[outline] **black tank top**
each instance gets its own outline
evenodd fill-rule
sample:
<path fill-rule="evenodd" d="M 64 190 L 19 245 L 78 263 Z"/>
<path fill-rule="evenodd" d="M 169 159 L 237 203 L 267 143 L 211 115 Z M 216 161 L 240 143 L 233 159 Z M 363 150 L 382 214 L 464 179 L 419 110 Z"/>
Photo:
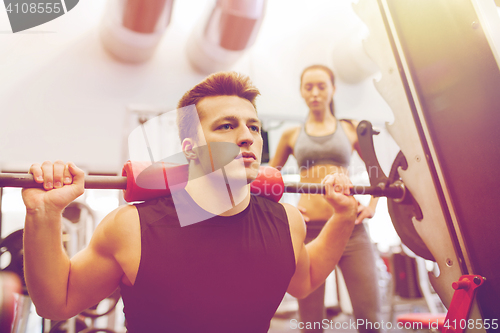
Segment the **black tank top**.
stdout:
<path fill-rule="evenodd" d="M 287 217 L 283 206 L 270 200 L 252 195 L 249 205 L 244 211 L 229 217 L 218 216 L 181 228 L 175 209 L 179 204 L 174 207 L 172 197 L 168 196 L 137 204 L 141 228 L 141 260 L 135 284 L 131 287 L 121 284 L 121 289 L 128 333 L 146 333 L 162 332 L 185 333 L 215 332 L 220 333 L 261 333 L 268 331 L 270 322 L 286 291 L 295 269 L 295 259 Z M 201 209 L 184 190 L 181 198 L 187 209 Z"/>

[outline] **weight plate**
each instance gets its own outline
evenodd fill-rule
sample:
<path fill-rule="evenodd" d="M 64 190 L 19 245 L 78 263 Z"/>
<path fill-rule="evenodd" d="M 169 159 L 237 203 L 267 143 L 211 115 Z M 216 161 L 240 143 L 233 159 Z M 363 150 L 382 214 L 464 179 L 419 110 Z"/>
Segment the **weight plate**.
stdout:
<path fill-rule="evenodd" d="M 23 229 L 15 231 L 0 241 L 0 256 L 1 260 L 6 260 L 1 257 L 8 254 L 6 253 L 10 254 L 10 262 L 1 271 L 10 271 L 18 275 L 22 282 L 23 288 L 23 292 L 26 290 L 24 278 L 23 267 Z"/>
<path fill-rule="evenodd" d="M 94 306 L 81 312 L 81 315 L 86 316 L 84 317 L 96 318 L 107 315 L 108 314 L 115 309 L 116 306 L 118 302 L 121 297 L 120 289 L 118 288 L 111 295 L 106 298 L 109 302 L 109 303 L 106 310 L 104 310 L 98 311 L 98 306 L 102 301 L 97 304 Z"/>
<path fill-rule="evenodd" d="M 395 229 L 403 244 L 405 245 L 416 254 L 421 257 L 428 260 L 435 261 L 433 256 L 417 232 L 413 224 L 412 218 L 415 216 L 417 220 L 422 219 L 422 214 L 420 208 L 407 188 L 407 192 L 404 200 L 399 203 L 389 198 L 387 199 L 388 209 L 390 215 Z M 398 167 L 401 167 L 405 171 L 408 167 L 406 159 L 401 150 L 396 157 L 391 168 L 390 173 L 388 177 L 391 183 L 392 183 L 399 179 Z"/>
<path fill-rule="evenodd" d="M 50 333 L 67 333 L 69 330 L 68 324 L 69 324 L 67 320 L 63 320 L 56 323 L 51 328 L 49 332 Z M 85 331 L 88 327 L 87 325 L 82 318 L 77 317 L 75 323 L 74 332 L 79 333 L 81 333 Z"/>

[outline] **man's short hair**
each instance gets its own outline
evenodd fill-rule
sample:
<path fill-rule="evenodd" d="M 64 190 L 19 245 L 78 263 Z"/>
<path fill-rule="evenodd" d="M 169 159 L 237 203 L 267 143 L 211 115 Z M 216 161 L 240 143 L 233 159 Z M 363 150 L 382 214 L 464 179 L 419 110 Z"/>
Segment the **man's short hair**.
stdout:
<path fill-rule="evenodd" d="M 256 109 L 255 99 L 260 93 L 258 89 L 252 83 L 248 76 L 235 72 L 219 72 L 210 75 L 201 82 L 185 93 L 178 103 L 177 118 L 177 122 L 181 143 L 186 137 L 194 138 L 197 134 L 197 127 L 192 124 L 198 124 L 197 117 L 201 120 L 201 116 L 199 112 L 195 112 L 197 104 L 205 97 L 218 96 L 236 96 L 248 100 Z"/>

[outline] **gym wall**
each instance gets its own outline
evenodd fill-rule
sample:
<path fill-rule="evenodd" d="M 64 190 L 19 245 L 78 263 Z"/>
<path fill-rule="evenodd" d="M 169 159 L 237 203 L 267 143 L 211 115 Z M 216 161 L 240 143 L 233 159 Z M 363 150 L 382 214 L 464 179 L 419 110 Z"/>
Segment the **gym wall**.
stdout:
<path fill-rule="evenodd" d="M 91 172 L 118 172 L 123 164 L 123 134 L 127 107 L 131 104 L 144 104 L 173 109 L 182 94 L 205 76 L 192 69 L 186 57 L 185 44 L 191 30 L 213 3 L 205 0 L 175 1 L 171 21 L 152 59 L 142 64 L 127 64 L 116 61 L 103 48 L 98 34 L 106 0 L 80 1 L 77 7 L 55 20 L 21 33 L 13 34 L 0 34 L 0 71 L 2 75 L 0 86 L 0 168 L 26 170 L 31 163 L 59 159 L 73 161 Z M 332 52 L 342 39 L 363 24 L 352 9 L 350 1 L 311 0 L 306 3 L 299 0 L 274 0 L 267 2 L 265 17 L 255 45 L 231 68 L 249 75 L 262 93 L 258 100 L 258 115 L 273 115 L 305 117 L 307 110 L 299 94 L 299 78 L 302 68 L 313 63 L 322 63 L 334 67 Z M 392 121 L 392 112 L 372 85 L 376 74 L 358 83 L 350 85 L 337 78 L 336 108 L 339 117 L 367 119 L 382 127 L 385 121 Z M 10 31 L 6 13 L 0 10 L 0 31 Z M 279 137 L 270 136 L 271 142 Z"/>

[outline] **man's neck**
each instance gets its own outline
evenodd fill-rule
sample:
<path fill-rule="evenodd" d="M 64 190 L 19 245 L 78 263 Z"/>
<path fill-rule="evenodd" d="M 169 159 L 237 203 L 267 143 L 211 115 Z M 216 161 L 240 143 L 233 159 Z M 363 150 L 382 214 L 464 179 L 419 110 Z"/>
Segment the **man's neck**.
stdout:
<path fill-rule="evenodd" d="M 222 170 L 218 170 L 205 176 L 189 180 L 185 188 L 186 191 L 197 204 L 206 211 L 216 215 L 225 216 L 232 216 L 246 209 L 250 201 L 250 184 L 246 185 L 240 184 L 240 186 L 230 186 L 226 184 Z"/>

